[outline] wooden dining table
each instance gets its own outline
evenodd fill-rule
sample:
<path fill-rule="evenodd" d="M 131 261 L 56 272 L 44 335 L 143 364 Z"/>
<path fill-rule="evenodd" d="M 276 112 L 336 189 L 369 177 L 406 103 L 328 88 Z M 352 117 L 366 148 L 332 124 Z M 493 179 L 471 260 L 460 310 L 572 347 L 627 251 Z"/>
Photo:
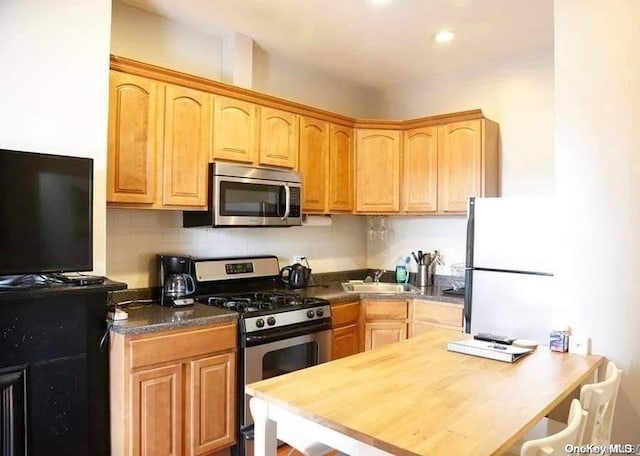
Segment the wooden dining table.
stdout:
<path fill-rule="evenodd" d="M 513 364 L 447 351 L 447 342 L 470 336 L 434 328 L 429 333 L 370 351 L 258 382 L 246 386 L 246 393 L 251 395 L 251 409 L 255 424 L 255 456 L 275 456 L 278 439 L 296 446 L 330 447 L 350 455 L 441 455 L 501 455 L 521 438 L 541 419 L 584 383 L 592 381 L 597 370 L 605 362 L 602 356 L 552 352 L 543 346 Z"/>

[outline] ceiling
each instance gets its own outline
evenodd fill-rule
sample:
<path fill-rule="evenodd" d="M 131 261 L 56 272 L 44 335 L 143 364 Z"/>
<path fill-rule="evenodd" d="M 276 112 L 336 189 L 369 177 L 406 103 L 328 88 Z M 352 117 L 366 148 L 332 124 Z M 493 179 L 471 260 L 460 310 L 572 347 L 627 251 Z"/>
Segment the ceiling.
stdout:
<path fill-rule="evenodd" d="M 524 53 L 553 49 L 553 0 L 391 0 L 385 4 L 377 0 L 125 0 L 126 3 L 214 34 L 237 32 L 252 38 L 256 44 L 268 52 L 275 52 L 316 67 L 363 87 L 378 88 L 431 77 L 436 74 L 460 72 L 484 65 L 492 65 Z M 456 40 L 441 45 L 434 42 L 433 35 L 444 29 L 455 30 Z"/>

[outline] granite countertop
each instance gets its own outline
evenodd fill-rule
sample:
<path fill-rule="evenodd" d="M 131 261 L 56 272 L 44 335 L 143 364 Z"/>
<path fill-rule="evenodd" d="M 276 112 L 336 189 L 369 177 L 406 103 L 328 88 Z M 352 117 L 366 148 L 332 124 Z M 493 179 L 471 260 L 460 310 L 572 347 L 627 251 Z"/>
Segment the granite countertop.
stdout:
<path fill-rule="evenodd" d="M 78 286 L 68 284 L 52 283 L 45 285 L 38 285 L 31 288 L 15 289 L 2 289 L 0 292 L 0 302 L 30 299 L 38 299 L 52 297 L 77 295 L 97 293 L 106 293 L 126 289 L 127 285 L 124 283 L 113 281 L 106 279 L 102 284 Z"/>
<path fill-rule="evenodd" d="M 307 296 L 326 299 L 332 301 L 342 301 L 358 299 L 422 299 L 443 302 L 460 305 L 464 305 L 464 299 L 460 296 L 442 294 L 442 290 L 449 288 L 449 286 L 436 286 L 424 288 L 419 288 L 414 292 L 388 293 L 351 293 L 345 292 L 340 282 L 332 282 L 327 284 L 311 286 L 300 291 Z"/>
<path fill-rule="evenodd" d="M 176 309 L 168 307 L 163 307 L 156 303 L 148 303 L 142 304 L 135 303 L 123 308 L 129 315 L 129 319 L 114 322 L 111 330 L 116 333 L 124 335 L 131 335 L 171 330 L 186 327 L 200 326 L 233 321 L 238 318 L 238 313 L 196 303 L 192 306 Z"/>

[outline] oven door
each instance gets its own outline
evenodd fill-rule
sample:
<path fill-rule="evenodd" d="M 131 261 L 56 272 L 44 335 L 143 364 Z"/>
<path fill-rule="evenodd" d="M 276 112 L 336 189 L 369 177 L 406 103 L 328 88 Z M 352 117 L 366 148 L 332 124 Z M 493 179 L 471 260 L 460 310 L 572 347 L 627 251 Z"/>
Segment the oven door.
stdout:
<path fill-rule="evenodd" d="M 330 360 L 331 344 L 331 330 L 323 330 L 321 331 L 253 346 L 246 348 L 244 364 L 244 385 L 320 364 Z M 249 408 L 249 397 L 242 391 L 244 399 L 244 421 L 241 426 L 252 424 L 253 420 Z"/>
<path fill-rule="evenodd" d="M 214 226 L 284 226 L 301 225 L 300 193 L 301 187 L 299 183 L 247 178 L 224 176 L 215 176 L 212 196 L 214 203 Z"/>

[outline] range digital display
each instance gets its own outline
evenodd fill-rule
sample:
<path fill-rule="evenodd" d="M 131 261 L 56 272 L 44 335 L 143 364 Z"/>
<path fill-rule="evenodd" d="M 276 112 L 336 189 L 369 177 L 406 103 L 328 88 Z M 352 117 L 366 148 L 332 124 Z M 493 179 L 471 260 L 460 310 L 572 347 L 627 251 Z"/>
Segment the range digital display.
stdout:
<path fill-rule="evenodd" d="M 254 266 L 252 262 L 246 262 L 244 263 L 231 263 L 225 264 L 225 269 L 227 274 L 230 275 L 238 274 L 253 273 L 254 271 Z"/>

